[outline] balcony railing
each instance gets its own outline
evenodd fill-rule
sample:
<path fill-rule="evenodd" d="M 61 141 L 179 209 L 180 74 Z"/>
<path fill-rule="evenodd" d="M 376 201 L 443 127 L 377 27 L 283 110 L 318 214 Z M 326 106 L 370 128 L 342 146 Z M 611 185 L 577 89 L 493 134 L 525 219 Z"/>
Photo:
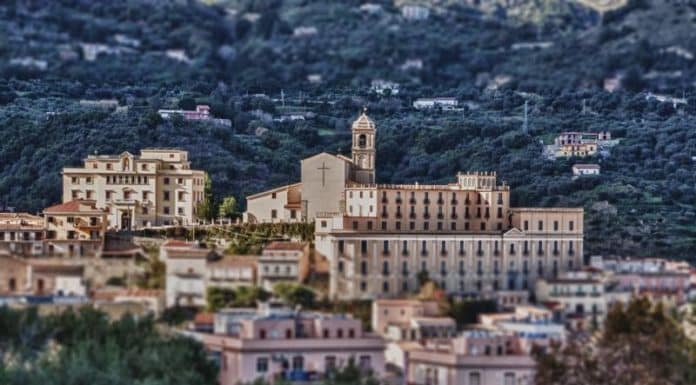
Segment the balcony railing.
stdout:
<path fill-rule="evenodd" d="M 430 204 L 430 200 L 427 198 L 425 198 L 423 202 L 423 204 L 428 205 Z"/>
<path fill-rule="evenodd" d="M 413 212 L 412 211 L 409 215 L 410 220 L 411 219 L 415 219 L 416 218 L 416 214 Z"/>
<path fill-rule="evenodd" d="M 455 199 L 452 199 L 451 201 L 451 205 L 457 205 L 458 203 L 459 202 Z"/>
<path fill-rule="evenodd" d="M 442 205 L 444 204 L 444 200 L 442 199 L 438 199 L 437 202 L 438 205 Z"/>
<path fill-rule="evenodd" d="M 416 202 L 415 198 L 410 198 L 409 200 L 409 204 L 411 205 L 415 205 L 416 203 Z"/>
<path fill-rule="evenodd" d="M 396 204 L 402 204 L 402 198 L 398 197 L 395 200 Z"/>

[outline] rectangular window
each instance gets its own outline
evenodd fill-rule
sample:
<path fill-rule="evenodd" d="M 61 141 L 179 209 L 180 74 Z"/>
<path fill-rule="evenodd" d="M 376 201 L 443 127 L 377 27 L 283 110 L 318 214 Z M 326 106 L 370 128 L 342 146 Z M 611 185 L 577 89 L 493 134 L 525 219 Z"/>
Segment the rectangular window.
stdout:
<path fill-rule="evenodd" d="M 170 208 L 165 206 L 163 209 L 163 213 L 166 215 L 169 215 L 170 213 Z"/>
<path fill-rule="evenodd" d="M 277 210 L 273 209 L 272 211 L 271 209 L 271 218 L 276 219 L 277 217 Z"/>
<path fill-rule="evenodd" d="M 480 373 L 476 372 L 474 372 L 469 374 L 469 385 L 481 385 L 480 378 Z"/>
<path fill-rule="evenodd" d="M 353 230 L 357 230 L 358 228 L 358 221 L 353 221 L 352 224 L 352 228 Z"/>
<path fill-rule="evenodd" d="M 529 230 L 529 222 L 526 220 L 525 220 L 523 225 L 523 229 L 526 231 Z"/>
<path fill-rule="evenodd" d="M 163 178 L 163 184 L 167 185 L 171 182 L 170 181 L 168 177 L 164 177 L 166 178 Z"/>
<path fill-rule="evenodd" d="M 259 373 L 266 373 L 268 370 L 268 358 L 262 357 L 257 359 L 256 367 L 256 371 Z"/>
<path fill-rule="evenodd" d="M 387 223 L 386 221 L 382 221 L 381 224 L 381 229 L 384 231 L 388 230 L 387 229 Z"/>
<path fill-rule="evenodd" d="M 558 231 L 559 229 L 559 223 L 558 221 L 554 221 L 554 231 Z"/>
<path fill-rule="evenodd" d="M 538 229 L 539 231 L 543 231 L 543 221 L 538 221 Z"/>
<path fill-rule="evenodd" d="M 373 228 L 373 223 L 372 221 L 368 221 L 367 224 L 367 228 L 368 230 L 372 230 Z"/>
<path fill-rule="evenodd" d="M 163 200 L 165 201 L 169 201 L 170 199 L 170 192 L 168 191 L 164 191 L 163 194 Z"/>
<path fill-rule="evenodd" d="M 569 229 L 570 231 L 574 231 L 574 221 L 569 221 Z"/>

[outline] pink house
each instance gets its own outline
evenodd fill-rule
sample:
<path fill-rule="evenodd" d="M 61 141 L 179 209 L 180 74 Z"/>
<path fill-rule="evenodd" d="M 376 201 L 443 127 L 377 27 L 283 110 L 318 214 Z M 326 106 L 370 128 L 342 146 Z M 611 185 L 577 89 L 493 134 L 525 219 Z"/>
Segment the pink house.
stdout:
<path fill-rule="evenodd" d="M 452 339 L 429 340 L 422 347 L 413 349 L 409 353 L 406 365 L 406 383 L 414 385 L 525 385 L 533 383 L 535 368 L 535 363 L 533 358 L 522 350 L 519 337 L 505 333 L 477 330 L 473 330 L 464 333 L 459 337 Z"/>
<path fill-rule="evenodd" d="M 652 301 L 661 301 L 666 304 L 675 305 L 679 305 L 683 304 L 687 301 L 690 288 L 690 274 L 686 272 L 665 272 L 643 272 L 619 273 L 614 275 L 614 279 L 618 282 L 621 288 L 632 291 L 634 295 L 647 297 Z"/>
<path fill-rule="evenodd" d="M 289 380 L 308 381 L 322 378 L 333 368 L 337 368 L 347 365 L 350 360 L 367 372 L 371 371 L 378 377 L 383 376 L 385 368 L 384 357 L 385 344 L 381 337 L 364 332 L 360 321 L 346 316 L 311 313 L 261 315 L 240 319 L 234 333 L 226 335 L 207 334 L 202 337 L 204 343 L 209 350 L 219 355 L 220 363 L 219 384 L 224 385 L 233 385 L 250 382 L 260 378 L 270 381 L 283 378 Z"/>

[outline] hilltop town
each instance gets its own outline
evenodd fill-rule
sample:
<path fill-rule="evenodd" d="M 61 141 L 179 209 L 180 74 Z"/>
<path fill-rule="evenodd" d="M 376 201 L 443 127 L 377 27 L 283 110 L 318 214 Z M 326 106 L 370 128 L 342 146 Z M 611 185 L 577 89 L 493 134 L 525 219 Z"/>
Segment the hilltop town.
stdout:
<path fill-rule="evenodd" d="M 324 0 L 130 0 L 126 2 L 35 0 L 0 2 L 0 290 L 0 384 L 17 385 L 193 385 L 594 385 L 612 382 L 629 385 L 696 385 L 696 172 L 696 2 L 660 0 Z"/>
<path fill-rule="evenodd" d="M 521 207 L 510 204 L 515 188 L 499 181 L 499 175 L 490 171 L 459 172 L 449 184 L 380 184 L 378 174 L 379 125 L 363 110 L 351 125 L 351 156 L 323 152 L 300 161 L 300 181 L 247 196 L 243 214 L 231 200 L 214 222 L 202 218 L 210 189 L 203 170 L 197 170 L 183 150 L 171 148 L 144 148 L 137 154 L 89 155 L 80 167 L 63 167 L 63 201 L 43 209 L 40 216 L 17 212 L 0 214 L 0 303 L 17 309 L 39 307 L 44 312 L 91 307 L 118 319 L 126 314 L 166 320 L 172 332 L 200 342 L 217 370 L 218 383 L 230 385 L 258 381 L 319 381 L 350 369 L 377 381 L 428 384 L 445 375 L 450 383 L 531 384 L 537 380 L 540 358 L 597 335 L 620 306 L 651 304 L 686 313 L 696 294 L 696 269 L 685 262 L 662 258 L 636 259 L 629 256 L 587 255 L 584 245 L 584 211 L 582 207 Z"/>

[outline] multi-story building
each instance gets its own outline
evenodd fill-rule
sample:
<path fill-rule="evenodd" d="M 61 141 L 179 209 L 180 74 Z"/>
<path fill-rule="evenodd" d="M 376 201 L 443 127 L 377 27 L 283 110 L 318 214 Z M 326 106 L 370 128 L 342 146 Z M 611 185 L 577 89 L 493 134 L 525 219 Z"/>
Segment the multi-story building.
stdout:
<path fill-rule="evenodd" d="M 166 263 L 166 306 L 171 307 L 179 305 L 201 307 L 206 305 L 206 281 L 208 261 L 217 260 L 217 255 L 214 250 L 208 249 L 197 243 L 173 240 L 169 240 L 160 247 L 160 259 Z"/>
<path fill-rule="evenodd" d="M 614 303 L 627 303 L 631 297 L 631 292 L 620 287 L 614 282 L 606 277 L 594 272 L 582 271 L 568 272 L 557 278 L 539 280 L 536 285 L 536 295 L 537 301 L 548 304 L 559 312 L 569 328 L 585 330 L 589 328 L 601 326 L 609 310 Z"/>
<path fill-rule="evenodd" d="M 196 222 L 196 207 L 204 198 L 204 171 L 191 170 L 187 152 L 176 149 L 154 149 L 142 149 L 140 156 L 125 152 L 119 155 L 91 155 L 84 159 L 84 167 L 68 167 L 63 169 L 63 203 L 78 199 L 93 200 L 99 209 L 108 209 L 108 227 L 122 230 L 164 225 L 184 225 Z"/>
<path fill-rule="evenodd" d="M 417 385 L 524 385 L 533 384 L 536 363 L 533 358 L 521 349 L 520 338 L 514 335 L 494 331 L 470 330 L 453 339 L 436 339 L 427 341 L 421 346 L 410 350 L 407 357 L 405 373 L 406 377 L 406 383 Z"/>
<path fill-rule="evenodd" d="M 206 286 L 211 286 L 235 289 L 241 286 L 254 286 L 257 282 L 257 256 L 226 255 L 219 259 L 208 261 L 206 267 Z"/>
<path fill-rule="evenodd" d="M 459 173 L 454 183 L 439 185 L 415 184 L 374 184 L 376 127 L 364 112 L 352 125 L 353 138 L 352 159 L 323 153 L 302 161 L 302 182 L 256 195 L 249 201 L 246 220 L 265 221 L 269 218 L 280 221 L 281 208 L 288 207 L 290 201 L 302 210 L 301 219 L 315 220 L 315 242 L 317 250 L 328 258 L 330 266 L 330 295 L 334 298 L 352 299 L 356 298 L 395 297 L 416 290 L 424 273 L 450 294 L 467 296 L 502 290 L 529 290 L 537 278 L 548 278 L 583 265 L 583 210 L 579 208 L 515 208 L 510 206 L 510 187 L 497 182 L 497 175 L 492 172 Z"/>
<path fill-rule="evenodd" d="M 495 174 L 468 173 L 458 175 L 457 183 L 446 185 L 351 185 L 346 192 L 346 213 L 330 213 L 316 220 L 316 249 L 328 257 L 331 267 L 330 291 L 332 296 L 343 298 L 393 297 L 417 290 L 420 272 L 424 272 L 450 294 L 466 296 L 501 290 L 528 290 L 537 278 L 552 277 L 583 264 L 583 210 L 573 208 L 511 208 L 509 204 L 509 187 L 496 184 Z"/>
<path fill-rule="evenodd" d="M 280 313 L 251 315 L 242 313 L 231 326 L 229 321 L 225 323 L 226 334 L 203 334 L 202 339 L 207 348 L 219 355 L 219 384 L 224 385 L 233 385 L 252 382 L 258 379 L 272 381 L 279 378 L 296 381 L 309 381 L 323 379 L 332 369 L 344 367 L 352 360 L 361 370 L 373 372 L 378 378 L 384 375 L 384 342 L 381 337 L 365 332 L 360 321 L 346 316 L 296 312 Z"/>
<path fill-rule="evenodd" d="M 271 243 L 264 248 L 260 257 L 258 257 L 258 285 L 271 292 L 275 284 L 281 282 L 297 282 L 302 280 L 303 276 L 300 270 L 302 259 L 308 255 L 308 245 L 297 242 L 282 242 L 279 241 Z"/>
<path fill-rule="evenodd" d="M 105 241 L 108 211 L 97 208 L 94 200 L 75 199 L 67 202 L 49 207 L 44 210 L 44 214 L 46 233 L 46 255 L 51 256 L 65 256 L 72 257 L 95 256 L 101 252 Z"/>
<path fill-rule="evenodd" d="M 549 347 L 553 342 L 558 343 L 564 343 L 566 339 L 566 330 L 563 324 L 559 320 L 555 319 L 553 312 L 545 308 L 530 306 L 516 306 L 513 311 L 504 313 L 480 314 L 479 319 L 480 325 L 490 330 L 499 331 L 517 336 L 520 340 L 520 347 L 526 354 L 531 354 L 533 348 L 536 347 L 544 349 Z"/>
<path fill-rule="evenodd" d="M 43 218 L 25 213 L 0 213 L 0 255 L 26 257 L 33 257 L 42 255 L 44 251 L 45 227 Z"/>
<path fill-rule="evenodd" d="M 432 300 L 404 299 L 381 299 L 372 302 L 371 322 L 372 330 L 381 335 L 386 340 L 385 359 L 387 363 L 403 371 L 405 367 L 409 351 L 415 347 L 420 347 L 421 342 L 427 339 L 456 337 L 457 329 L 455 320 L 449 317 L 440 316 L 439 302 Z"/>
<path fill-rule="evenodd" d="M 411 341 L 429 338 L 444 338 L 456 335 L 456 326 L 453 319 L 441 316 L 438 302 L 431 300 L 405 299 L 380 299 L 372 302 L 372 330 L 380 334 L 390 341 Z"/>
<path fill-rule="evenodd" d="M 601 270 L 605 274 L 621 289 L 632 292 L 634 296 L 646 297 L 655 302 L 662 302 L 667 305 L 681 305 L 690 299 L 694 288 L 692 280 L 694 276 L 694 271 L 689 263 L 685 261 L 674 260 L 659 258 L 603 258 L 599 256 L 592 256 L 590 264 L 593 268 Z"/>
<path fill-rule="evenodd" d="M 0 257 L 0 263 L 2 267 L 0 271 L 0 294 L 13 296 L 34 295 L 81 296 L 86 296 L 86 287 L 84 277 L 84 265 L 71 261 L 52 259 L 43 259 L 33 258 L 29 259 L 13 257 Z"/>
<path fill-rule="evenodd" d="M 167 109 L 162 109 L 158 110 L 158 113 L 162 119 L 170 119 L 175 116 L 179 116 L 183 119 L 189 121 L 199 121 L 212 122 L 212 123 L 224 126 L 231 126 L 231 120 L 215 118 L 211 114 L 209 105 L 197 105 L 195 110 Z"/>

